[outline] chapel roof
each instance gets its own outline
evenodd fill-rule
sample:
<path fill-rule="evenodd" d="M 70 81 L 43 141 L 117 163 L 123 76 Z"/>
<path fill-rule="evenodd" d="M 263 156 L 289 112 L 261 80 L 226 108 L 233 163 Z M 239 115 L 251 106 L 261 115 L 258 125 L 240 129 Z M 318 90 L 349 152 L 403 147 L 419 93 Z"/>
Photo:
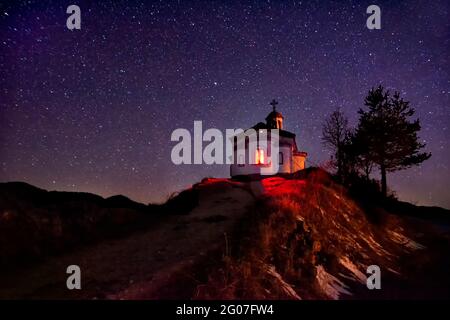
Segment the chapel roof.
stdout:
<path fill-rule="evenodd" d="M 279 103 L 274 99 L 273 99 L 270 104 L 273 108 L 273 111 L 269 113 L 267 117 L 266 116 L 266 121 L 270 119 L 274 119 L 278 117 L 284 118 L 280 112 L 276 111 L 276 105 Z"/>

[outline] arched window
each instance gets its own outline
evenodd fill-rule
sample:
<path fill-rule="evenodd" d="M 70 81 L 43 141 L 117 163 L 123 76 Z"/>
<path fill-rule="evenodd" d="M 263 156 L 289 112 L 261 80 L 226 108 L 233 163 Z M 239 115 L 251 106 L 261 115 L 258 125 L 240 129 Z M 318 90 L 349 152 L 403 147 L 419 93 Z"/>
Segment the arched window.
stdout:
<path fill-rule="evenodd" d="M 279 152 L 279 164 L 282 165 L 284 163 L 283 154 L 282 152 Z"/>
<path fill-rule="evenodd" d="M 258 165 L 263 164 L 265 163 L 265 159 L 264 150 L 262 149 L 258 149 L 256 150 L 255 159 L 255 163 Z"/>

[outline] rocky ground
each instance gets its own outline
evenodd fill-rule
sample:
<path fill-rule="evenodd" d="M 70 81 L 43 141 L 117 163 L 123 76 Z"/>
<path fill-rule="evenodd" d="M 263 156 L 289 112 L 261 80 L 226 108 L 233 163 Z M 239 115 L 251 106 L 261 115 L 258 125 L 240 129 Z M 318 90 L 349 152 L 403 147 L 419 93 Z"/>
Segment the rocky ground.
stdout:
<path fill-rule="evenodd" d="M 325 173 L 318 170 L 297 176 L 268 178 L 261 181 L 241 182 L 224 179 L 206 179 L 193 187 L 187 198 L 196 197 L 195 201 L 181 201 L 171 210 L 178 210 L 183 214 L 160 214 L 149 221 L 136 218 L 141 227 L 131 229 L 127 232 L 55 252 L 36 261 L 5 267 L 0 274 L 0 299 L 28 298 L 33 299 L 192 299 L 384 299 L 450 298 L 449 258 L 450 246 L 448 211 L 441 208 L 436 218 L 436 209 L 402 206 L 374 207 L 369 215 L 367 207 L 351 197 L 345 188 L 337 184 Z M 66 287 L 66 267 L 74 264 L 79 265 L 82 273 L 82 289 L 69 291 Z M 382 290 L 367 290 L 366 282 L 368 265 L 377 265 L 381 268 Z M 149 209 L 133 205 L 136 215 Z M 5 209 L 2 214 L 5 229 Z"/>
<path fill-rule="evenodd" d="M 187 215 L 169 215 L 159 219 L 146 228 L 125 236 L 78 248 L 68 253 L 52 257 L 26 267 L 9 270 L 0 274 L 0 299 L 27 298 L 46 298 L 56 299 L 60 298 L 117 299 L 170 297 L 174 294 L 178 295 L 191 294 L 191 292 L 183 293 L 183 286 L 172 291 L 163 288 L 174 274 L 186 271 L 186 278 L 182 281 L 191 280 L 188 273 L 189 268 L 206 258 L 209 253 L 224 249 L 227 239 L 227 235 L 238 218 L 246 212 L 246 208 L 253 200 L 253 196 L 244 188 L 242 183 L 216 180 L 210 182 L 205 181 L 197 187 L 200 203 Z M 82 290 L 69 291 L 66 287 L 66 267 L 74 264 L 80 266 L 82 273 Z"/>

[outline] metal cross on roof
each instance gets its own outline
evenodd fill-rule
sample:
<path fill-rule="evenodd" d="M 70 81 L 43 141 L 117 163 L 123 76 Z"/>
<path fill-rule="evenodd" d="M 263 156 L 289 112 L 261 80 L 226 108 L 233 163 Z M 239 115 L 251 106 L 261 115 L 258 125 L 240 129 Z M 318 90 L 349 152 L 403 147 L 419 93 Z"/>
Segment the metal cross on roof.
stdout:
<path fill-rule="evenodd" d="M 278 103 L 274 98 L 270 103 L 270 105 L 274 106 L 273 107 L 273 111 L 275 111 L 276 107 L 278 104 Z"/>

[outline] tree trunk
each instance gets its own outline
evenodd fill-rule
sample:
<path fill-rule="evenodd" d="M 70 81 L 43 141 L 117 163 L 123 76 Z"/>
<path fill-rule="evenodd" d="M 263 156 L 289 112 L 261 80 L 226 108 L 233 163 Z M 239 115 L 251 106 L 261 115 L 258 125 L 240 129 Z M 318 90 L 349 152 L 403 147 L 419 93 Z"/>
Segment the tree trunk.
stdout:
<path fill-rule="evenodd" d="M 342 168 L 340 159 L 338 159 L 337 164 L 337 175 L 340 181 L 342 181 Z"/>
<path fill-rule="evenodd" d="M 336 155 L 337 159 L 337 175 L 340 181 L 342 182 L 342 159 L 341 148 L 339 144 L 338 143 Z"/>
<path fill-rule="evenodd" d="M 381 181 L 382 193 L 383 197 L 386 197 L 387 195 L 387 188 L 386 173 L 386 169 L 383 163 L 380 167 L 381 169 Z"/>

